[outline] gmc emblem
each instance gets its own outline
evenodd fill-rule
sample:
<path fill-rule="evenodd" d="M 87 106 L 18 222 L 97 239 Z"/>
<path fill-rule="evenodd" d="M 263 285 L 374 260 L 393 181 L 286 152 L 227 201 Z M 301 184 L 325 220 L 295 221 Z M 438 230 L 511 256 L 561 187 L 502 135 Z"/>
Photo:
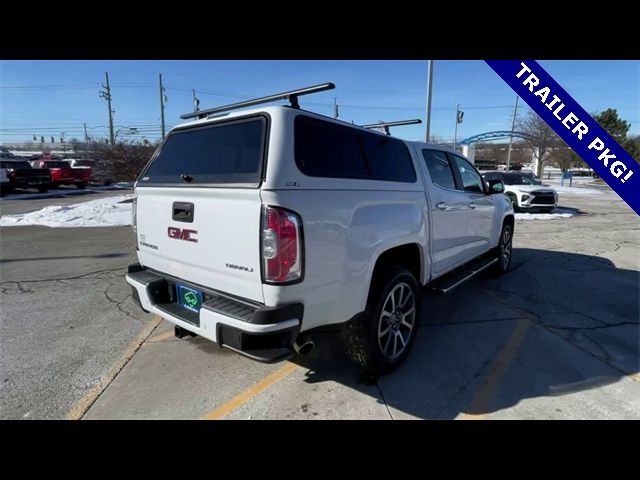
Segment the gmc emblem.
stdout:
<path fill-rule="evenodd" d="M 189 229 L 183 229 L 175 227 L 168 227 L 168 236 L 171 238 L 176 239 L 193 242 L 198 242 L 197 235 L 197 231 Z"/>

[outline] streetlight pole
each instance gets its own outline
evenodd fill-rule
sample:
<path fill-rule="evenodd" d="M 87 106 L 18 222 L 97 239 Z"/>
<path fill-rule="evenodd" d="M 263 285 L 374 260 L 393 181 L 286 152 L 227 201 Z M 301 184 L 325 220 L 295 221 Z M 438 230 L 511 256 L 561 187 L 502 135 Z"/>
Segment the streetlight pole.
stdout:
<path fill-rule="evenodd" d="M 460 104 L 457 104 L 456 111 L 455 124 L 454 139 L 453 148 L 455 151 L 457 144 L 457 132 L 459 120 L 459 112 Z"/>
<path fill-rule="evenodd" d="M 455 130 L 454 137 L 454 141 L 453 148 L 455 151 L 457 144 L 457 135 L 458 123 L 462 123 L 464 114 L 464 112 L 460 110 L 460 104 L 458 104 L 456 108 Z"/>
<path fill-rule="evenodd" d="M 425 139 L 428 144 L 430 141 L 431 114 L 432 96 L 432 90 L 434 62 L 434 60 L 428 60 L 427 85 L 426 113 L 426 130 Z"/>
<path fill-rule="evenodd" d="M 514 132 L 517 113 L 518 106 L 519 96 L 516 96 L 516 101 L 513 115 L 511 132 L 508 150 L 507 161 L 506 160 L 507 171 L 509 170 L 512 152 L 513 132 Z"/>

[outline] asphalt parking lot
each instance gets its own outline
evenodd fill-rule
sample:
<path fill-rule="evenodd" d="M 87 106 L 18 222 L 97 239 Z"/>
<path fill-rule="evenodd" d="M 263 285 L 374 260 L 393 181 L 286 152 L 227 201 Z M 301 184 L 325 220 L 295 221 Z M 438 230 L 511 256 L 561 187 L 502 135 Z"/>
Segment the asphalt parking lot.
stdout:
<path fill-rule="evenodd" d="M 614 194 L 561 196 L 561 206 L 579 210 L 575 217 L 549 220 L 517 220 L 511 273 L 501 278 L 478 277 L 443 298 L 425 291 L 421 327 L 412 353 L 405 364 L 393 374 L 374 379 L 366 377 L 343 355 L 337 332 L 316 335 L 317 349 L 308 356 L 273 365 L 258 364 L 200 338 L 175 339 L 171 325 L 143 312 L 131 303 L 130 291 L 123 278 L 128 264 L 134 259 L 133 236 L 128 227 L 54 229 L 36 226 L 0 227 L 1 311 L 0 338 L 0 418 L 173 419 L 258 419 L 269 418 L 292 419 L 640 419 L 640 218 Z M 57 199 L 1 200 L 2 215 L 36 210 L 48 205 L 75 203 L 90 198 L 77 197 Z M 91 199 L 123 192 L 90 193 Z"/>

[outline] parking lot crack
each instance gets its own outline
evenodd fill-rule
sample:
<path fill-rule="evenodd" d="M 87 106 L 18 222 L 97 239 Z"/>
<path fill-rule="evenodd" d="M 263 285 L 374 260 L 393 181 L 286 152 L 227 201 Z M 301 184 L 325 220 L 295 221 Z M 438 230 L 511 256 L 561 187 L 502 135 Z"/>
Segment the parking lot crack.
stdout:
<path fill-rule="evenodd" d="M 601 355 L 593 355 L 600 359 L 607 364 L 610 365 L 610 356 L 608 352 L 601 343 L 595 340 L 591 337 L 580 332 L 581 336 L 586 339 L 589 340 L 592 344 L 596 346 Z"/>
<path fill-rule="evenodd" d="M 18 280 L 6 281 L 0 282 L 0 286 L 11 284 L 21 285 L 22 284 L 44 283 L 49 282 L 61 282 L 81 279 L 88 278 L 94 275 L 99 275 L 105 273 L 110 273 L 122 271 L 126 269 L 122 267 L 120 268 L 100 270 L 79 275 L 67 277 L 56 278 L 46 279 L 24 280 Z"/>
<path fill-rule="evenodd" d="M 485 293 L 492 292 L 506 294 L 515 296 L 525 301 L 557 308 L 564 313 L 570 313 L 584 317 L 606 327 L 610 325 L 609 323 L 586 313 L 558 303 L 536 297 L 532 294 L 527 295 L 523 295 L 517 292 L 498 289 L 490 289 L 484 288 L 480 290 Z M 500 302 L 507 305 L 512 308 L 515 308 L 505 300 L 499 299 L 492 295 L 488 295 Z M 540 323 L 544 323 L 540 316 L 528 310 L 525 310 L 538 318 Z M 514 307 L 518 309 L 523 307 Z"/>
<path fill-rule="evenodd" d="M 384 405 L 391 420 L 394 420 L 393 416 L 390 410 L 386 401 L 383 393 L 378 381 L 377 380 L 375 384 L 378 390 Z"/>
<path fill-rule="evenodd" d="M 562 326 L 558 326 L 546 323 L 545 324 L 546 327 L 561 330 L 589 331 L 611 328 L 630 325 L 640 325 L 640 322 L 626 321 L 617 323 L 601 325 L 589 327 Z"/>
<path fill-rule="evenodd" d="M 119 286 L 119 284 L 109 284 L 103 291 L 104 296 L 110 303 L 114 304 L 119 311 L 121 313 L 133 320 L 140 323 L 144 323 L 144 321 L 134 316 L 125 309 L 124 304 L 132 297 L 132 293 L 128 293 L 125 297 L 120 300 L 113 298 L 109 292 L 109 289 L 116 286 Z"/>
<path fill-rule="evenodd" d="M 528 318 L 536 324 L 548 332 L 561 338 L 580 350 L 603 362 L 608 366 L 625 375 L 630 374 L 622 368 L 612 363 L 609 355 L 605 348 L 591 337 L 586 335 L 583 331 L 611 328 L 627 325 L 638 325 L 638 322 L 619 322 L 615 324 L 610 324 L 580 312 L 574 311 L 574 313 L 593 320 L 601 324 L 600 326 L 586 327 L 567 327 L 563 328 L 549 324 L 543 320 L 541 316 L 524 308 L 513 306 L 506 300 L 499 297 L 496 293 L 508 293 L 523 298 L 523 297 L 512 292 L 506 292 L 499 290 L 480 289 L 480 291 L 502 304 L 509 307 L 515 312 L 524 314 Z M 590 349 L 571 340 L 575 339 L 577 334 L 588 340 L 598 348 L 600 354 L 594 352 Z M 565 306 L 542 301 L 538 303 L 545 303 L 567 309 Z M 568 335 L 564 335 L 559 332 L 562 330 L 567 330 L 572 333 Z"/>

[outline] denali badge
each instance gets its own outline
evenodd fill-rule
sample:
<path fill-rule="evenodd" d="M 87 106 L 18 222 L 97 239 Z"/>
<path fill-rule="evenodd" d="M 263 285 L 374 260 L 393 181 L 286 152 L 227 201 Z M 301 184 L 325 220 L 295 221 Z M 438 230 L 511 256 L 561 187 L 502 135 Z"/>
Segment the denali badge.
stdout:
<path fill-rule="evenodd" d="M 168 227 L 168 236 L 171 238 L 187 241 L 194 242 L 198 243 L 197 235 L 197 231 L 189 229 L 183 229 L 175 227 Z"/>
<path fill-rule="evenodd" d="M 233 264 L 226 263 L 226 267 L 228 268 L 245 271 L 248 272 L 253 272 L 253 268 L 246 267 Z"/>

